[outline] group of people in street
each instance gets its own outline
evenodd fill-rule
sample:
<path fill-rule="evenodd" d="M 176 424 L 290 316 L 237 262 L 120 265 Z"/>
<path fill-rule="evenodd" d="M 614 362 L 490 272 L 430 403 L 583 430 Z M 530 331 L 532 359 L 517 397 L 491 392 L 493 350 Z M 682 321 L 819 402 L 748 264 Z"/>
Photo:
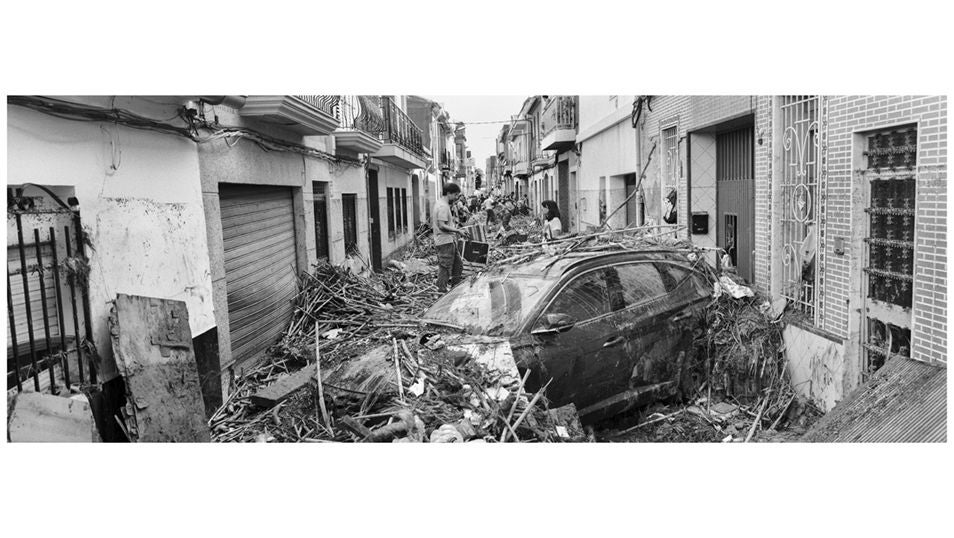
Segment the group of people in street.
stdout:
<path fill-rule="evenodd" d="M 512 193 L 496 197 L 491 194 L 480 194 L 465 198 L 458 184 L 448 183 L 443 186 L 442 196 L 434 206 L 432 222 L 434 242 L 438 260 L 437 290 L 444 294 L 448 289 L 448 285 L 455 286 L 462 278 L 463 264 L 460 241 L 471 236 L 464 227 L 477 212 L 485 212 L 487 225 L 495 224 L 499 218 L 502 225 L 498 237 L 511 231 L 510 223 L 513 216 L 520 215 L 529 216 L 531 213 L 527 196 L 519 197 Z M 546 200 L 541 203 L 544 241 L 551 241 L 560 237 L 563 233 L 563 227 L 557 202 Z"/>

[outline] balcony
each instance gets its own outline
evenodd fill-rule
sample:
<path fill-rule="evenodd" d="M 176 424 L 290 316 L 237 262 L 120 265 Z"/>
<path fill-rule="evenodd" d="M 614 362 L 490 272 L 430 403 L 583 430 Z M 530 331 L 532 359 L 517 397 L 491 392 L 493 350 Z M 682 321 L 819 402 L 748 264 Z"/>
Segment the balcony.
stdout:
<path fill-rule="evenodd" d="M 272 96 L 248 96 L 244 105 L 239 111 L 240 116 L 260 119 L 266 122 L 280 125 L 303 135 L 313 135 L 324 136 L 332 134 L 338 126 L 338 121 L 334 116 L 332 110 L 333 102 L 326 98 L 333 96 L 309 96 L 276 95 Z"/>
<path fill-rule="evenodd" d="M 445 170 L 451 170 L 453 167 L 453 160 L 449 151 L 445 150 L 440 153 L 440 162 L 439 160 L 440 169 Z"/>
<path fill-rule="evenodd" d="M 541 118 L 541 131 L 543 138 L 541 143 L 542 149 L 561 151 L 571 148 L 575 143 L 577 128 L 576 102 L 574 97 L 568 96 L 556 96 L 549 101 L 543 111 Z"/>
<path fill-rule="evenodd" d="M 514 176 L 528 176 L 530 173 L 530 165 L 529 161 L 525 159 L 521 159 L 513 163 L 512 172 Z"/>
<path fill-rule="evenodd" d="M 388 97 L 381 97 L 381 105 L 384 121 L 384 129 L 378 134 L 384 145 L 372 156 L 407 169 L 422 168 L 426 167 L 425 154 L 423 147 L 423 133 L 403 111 Z"/>
<path fill-rule="evenodd" d="M 344 153 L 358 153 L 373 154 L 382 148 L 383 144 L 379 135 L 384 130 L 384 120 L 379 104 L 370 96 L 328 96 L 338 98 L 332 111 L 339 122 L 339 127 L 334 131 L 336 150 L 340 150 Z"/>

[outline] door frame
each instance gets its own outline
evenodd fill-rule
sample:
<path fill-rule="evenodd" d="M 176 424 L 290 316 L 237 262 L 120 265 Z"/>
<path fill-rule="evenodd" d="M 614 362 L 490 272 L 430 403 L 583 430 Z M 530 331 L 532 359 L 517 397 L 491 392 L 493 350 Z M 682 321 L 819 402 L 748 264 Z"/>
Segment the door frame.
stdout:
<path fill-rule="evenodd" d="M 378 177 L 378 169 L 368 167 L 366 175 L 366 182 L 368 206 L 369 228 L 369 238 L 370 258 L 372 269 L 378 272 L 382 271 L 382 246 L 381 242 L 379 186 Z"/>

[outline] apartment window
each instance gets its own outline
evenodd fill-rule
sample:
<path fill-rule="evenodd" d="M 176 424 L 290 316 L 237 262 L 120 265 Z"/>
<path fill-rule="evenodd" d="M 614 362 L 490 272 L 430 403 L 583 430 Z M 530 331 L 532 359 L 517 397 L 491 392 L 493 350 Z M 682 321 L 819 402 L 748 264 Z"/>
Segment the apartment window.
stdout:
<path fill-rule="evenodd" d="M 326 187 L 327 183 L 323 182 L 312 182 L 314 201 L 315 238 L 316 244 L 316 257 L 327 260 L 329 256 L 328 223 L 328 217 Z"/>
<path fill-rule="evenodd" d="M 818 192 L 818 96 L 783 96 L 780 100 L 781 157 L 780 186 L 781 197 L 782 283 L 781 295 L 789 300 L 794 309 L 816 324 L 817 307 L 815 253 L 817 244 L 816 219 Z"/>
<path fill-rule="evenodd" d="M 867 236 L 864 240 L 865 313 L 866 317 L 864 343 L 866 359 L 865 372 L 869 374 L 879 368 L 892 356 L 910 357 L 911 333 L 911 310 L 913 301 L 916 193 L 917 126 L 881 130 L 864 137 L 862 183 L 867 186 L 868 202 L 865 212 L 868 216 Z"/>
<path fill-rule="evenodd" d="M 401 229 L 404 234 L 408 231 L 408 224 L 407 189 L 402 187 L 400 190 L 401 218 Z"/>
<path fill-rule="evenodd" d="M 395 219 L 395 211 L 394 188 L 389 187 L 386 189 L 387 203 L 387 212 L 388 234 L 389 237 L 393 238 L 396 232 Z"/>
<path fill-rule="evenodd" d="M 342 195 L 342 203 L 343 225 L 345 248 L 346 254 L 358 252 L 357 215 L 357 206 L 356 201 L 357 195 L 353 193 L 346 193 Z"/>

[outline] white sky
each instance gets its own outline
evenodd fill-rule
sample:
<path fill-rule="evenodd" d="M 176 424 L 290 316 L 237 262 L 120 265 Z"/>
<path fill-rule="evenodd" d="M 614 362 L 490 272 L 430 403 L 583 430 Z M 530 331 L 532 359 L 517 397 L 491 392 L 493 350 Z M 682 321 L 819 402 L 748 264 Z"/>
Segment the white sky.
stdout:
<path fill-rule="evenodd" d="M 486 158 L 496 154 L 495 140 L 504 121 L 517 114 L 527 96 L 499 95 L 470 96 L 466 95 L 454 95 L 434 96 L 430 95 L 426 97 L 442 104 L 453 121 L 463 121 L 466 125 L 467 146 L 472 152 L 477 167 L 485 171 Z M 489 121 L 498 121 L 502 123 L 484 124 L 475 124 L 475 122 L 486 122 Z"/>

